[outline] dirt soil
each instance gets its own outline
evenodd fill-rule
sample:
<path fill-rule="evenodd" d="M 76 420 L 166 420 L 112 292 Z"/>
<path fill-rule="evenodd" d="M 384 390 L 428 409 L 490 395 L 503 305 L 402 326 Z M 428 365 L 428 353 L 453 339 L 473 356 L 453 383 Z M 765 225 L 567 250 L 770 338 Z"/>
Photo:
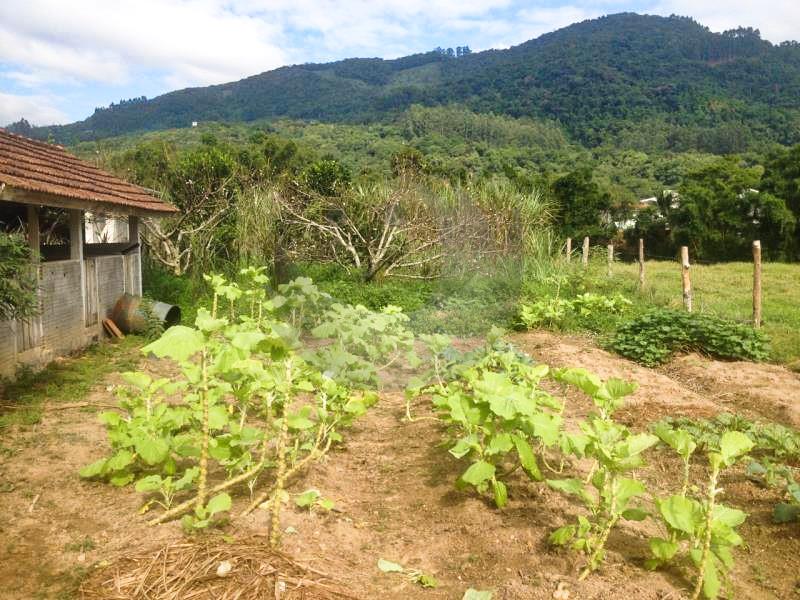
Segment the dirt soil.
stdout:
<path fill-rule="evenodd" d="M 493 591 L 495 600 L 554 598 L 589 599 L 674 599 L 686 597 L 692 583 L 681 569 L 648 572 L 641 567 L 648 554 L 647 537 L 659 533 L 650 521 L 622 524 L 611 534 L 605 566 L 581 583 L 576 580 L 583 561 L 576 553 L 549 548 L 548 533 L 579 515 L 582 508 L 541 484 L 514 476 L 509 483 L 509 505 L 501 511 L 471 493 L 457 491 L 452 484 L 466 466 L 441 448 L 442 431 L 422 400 L 413 408 L 417 421 L 405 422 L 404 394 L 391 383 L 405 378 L 395 372 L 379 403 L 346 434 L 346 443 L 291 486 L 294 493 L 315 487 L 337 504 L 334 512 L 309 512 L 287 507 L 283 514 L 283 552 L 344 585 L 356 598 L 392 600 L 420 598 L 460 600 L 467 587 Z M 161 547 L 185 538 L 177 522 L 148 528 L 138 511 L 142 497 L 131 490 L 80 481 L 76 470 L 107 452 L 105 434 L 92 408 L 59 410 L 54 404 L 36 427 L 4 433 L 0 448 L 0 599 L 73 598 L 85 578 L 122 555 Z M 637 430 L 666 415 L 709 416 L 726 410 L 797 425 L 799 417 L 793 404 L 800 396 L 800 377 L 777 366 L 746 363 L 722 363 L 693 355 L 679 358 L 660 370 L 647 369 L 596 348 L 589 339 L 535 332 L 513 336 L 512 341 L 536 359 L 554 366 L 584 366 L 602 375 L 635 379 L 641 386 L 618 416 Z M 778 492 L 757 487 L 738 471 L 724 478 L 722 502 L 745 509 L 750 515 L 741 532 L 748 546 L 737 551 L 730 598 L 797 598 L 800 581 L 800 531 L 797 526 L 771 523 L 772 506 L 779 500 Z M 640 474 L 652 491 L 666 493 L 674 488 L 679 465 L 669 454 L 656 452 Z M 268 533 L 268 515 L 259 510 L 213 534 L 223 547 L 222 535 L 248 539 Z M 425 590 L 401 574 L 384 574 L 376 568 L 380 557 L 435 576 L 440 586 Z M 86 400 L 96 406 L 115 402 L 111 386 L 120 381 L 113 375 Z M 573 419 L 587 414 L 591 407 L 584 398 L 569 393 L 567 415 Z M 246 488 L 236 495 L 233 515 L 247 504 Z M 162 364 L 145 361 L 143 369 L 159 373 Z M 568 596 L 554 594 L 560 587 Z"/>

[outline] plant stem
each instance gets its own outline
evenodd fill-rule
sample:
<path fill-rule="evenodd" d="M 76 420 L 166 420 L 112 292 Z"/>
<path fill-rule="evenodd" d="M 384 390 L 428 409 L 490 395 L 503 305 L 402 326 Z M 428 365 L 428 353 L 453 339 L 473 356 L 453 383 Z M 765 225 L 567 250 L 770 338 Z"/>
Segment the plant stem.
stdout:
<path fill-rule="evenodd" d="M 616 475 L 611 475 L 609 482 L 610 491 L 609 506 L 609 512 L 610 516 L 603 529 L 596 548 L 590 557 L 588 564 L 579 577 L 579 581 L 583 580 L 595 569 L 594 565 L 603 551 L 611 530 L 616 524 L 620 515 L 616 513 L 615 507 L 616 503 Z"/>
<path fill-rule="evenodd" d="M 201 451 L 199 463 L 198 496 L 197 494 L 196 508 L 202 508 L 205 503 L 207 489 L 206 491 L 208 460 L 208 450 L 210 433 L 208 391 L 207 378 L 207 357 L 206 350 L 204 347 L 201 357 L 201 382 L 200 397 L 202 409 L 202 432 Z"/>
<path fill-rule="evenodd" d="M 284 413 L 278 442 L 277 453 L 277 471 L 275 489 L 271 508 L 272 514 L 270 536 L 270 547 L 277 548 L 280 537 L 279 531 L 280 523 L 281 496 L 284 487 L 286 474 L 286 442 L 288 434 L 288 421 Z"/>
<path fill-rule="evenodd" d="M 210 491 L 212 494 L 224 491 L 257 475 L 264 467 L 265 461 L 263 458 L 247 472 L 241 474 L 214 487 Z M 148 525 L 155 525 L 180 516 L 189 511 L 197 503 L 197 497 L 193 497 L 185 501 L 155 518 L 148 521 Z"/>
<path fill-rule="evenodd" d="M 713 512 L 715 505 L 715 499 L 717 492 L 717 484 L 719 473 L 719 465 L 712 463 L 712 470 L 709 482 L 706 513 L 706 518 L 702 552 L 699 567 L 699 573 L 695 588 L 692 595 L 692 600 L 696 600 L 700 597 L 705 577 L 706 564 L 710 557 L 710 553 L 712 533 Z"/>

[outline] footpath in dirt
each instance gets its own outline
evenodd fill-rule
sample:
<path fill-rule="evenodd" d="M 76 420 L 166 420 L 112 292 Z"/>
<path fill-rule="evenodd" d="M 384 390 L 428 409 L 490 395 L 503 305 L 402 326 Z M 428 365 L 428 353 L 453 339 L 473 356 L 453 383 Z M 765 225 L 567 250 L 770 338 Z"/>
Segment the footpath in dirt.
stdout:
<path fill-rule="evenodd" d="M 356 599 L 460 599 L 467 587 L 493 591 L 495 600 L 554 598 L 662 599 L 686 597 L 691 583 L 679 569 L 648 573 L 641 565 L 648 555 L 647 538 L 658 532 L 649 521 L 621 525 L 611 534 L 605 566 L 582 582 L 576 581 L 582 558 L 573 552 L 551 549 L 546 542 L 550 532 L 581 513 L 582 508 L 546 486 L 516 475 L 509 482 L 509 504 L 501 511 L 471 493 L 457 491 L 452 484 L 465 467 L 441 446 L 442 431 L 422 399 L 414 407 L 415 422 L 406 422 L 403 392 L 388 383 L 379 403 L 349 431 L 344 445 L 291 486 L 294 493 L 314 488 L 335 502 L 336 510 L 308 512 L 288 507 L 283 514 L 283 551 L 295 561 L 331 578 Z M 80 481 L 76 470 L 107 452 L 107 442 L 94 410 L 47 410 L 38 426 L 5 435 L 0 444 L 0 599 L 77 598 L 80 584 L 112 569 L 119 557 L 156 551 L 165 545 L 185 540 L 178 522 L 148 528 L 138 510 L 142 499 L 131 490 Z M 637 431 L 663 416 L 710 416 L 726 410 L 796 425 L 791 399 L 800 398 L 800 377 L 779 367 L 746 363 L 718 363 L 695 355 L 679 358 L 661 370 L 646 369 L 596 348 L 585 339 L 530 332 L 512 336 L 512 342 L 539 361 L 555 366 L 583 366 L 606 378 L 612 376 L 637 380 L 641 386 L 619 416 Z M 741 531 L 748 545 L 737 551 L 733 580 L 734 598 L 794 598 L 800 578 L 800 532 L 796 526 L 771 523 L 772 506 L 780 499 L 775 491 L 758 488 L 737 471 L 723 481 L 724 501 L 751 514 Z M 210 536 L 223 550 L 227 540 L 267 538 L 268 515 L 258 511 Z M 672 489 L 673 457 L 655 452 L 640 475 L 654 492 Z M 401 574 L 381 572 L 376 566 L 380 557 L 432 576 L 440 583 L 435 589 L 424 589 Z M 592 409 L 587 400 L 573 394 L 567 395 L 567 419 L 582 417 Z M 90 404 L 106 404 L 115 401 L 110 386 L 120 382 L 114 375 L 87 399 Z M 235 498 L 234 515 L 247 503 L 246 487 Z M 145 360 L 144 369 L 159 370 L 163 365 Z"/>

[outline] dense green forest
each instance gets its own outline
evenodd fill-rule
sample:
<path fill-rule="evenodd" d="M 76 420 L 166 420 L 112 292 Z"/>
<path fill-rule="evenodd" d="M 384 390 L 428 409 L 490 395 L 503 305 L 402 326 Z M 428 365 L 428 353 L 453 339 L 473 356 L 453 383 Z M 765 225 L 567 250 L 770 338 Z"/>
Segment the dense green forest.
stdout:
<path fill-rule="evenodd" d="M 280 117 L 342 123 L 388 122 L 414 104 L 432 106 L 459 103 L 476 112 L 533 118 L 554 125 L 572 140 L 589 147 L 608 144 L 632 150 L 650 152 L 694 150 L 722 154 L 761 148 L 770 143 L 800 143 L 800 45 L 791 41 L 777 46 L 761 39 L 757 30 L 739 29 L 717 34 L 688 18 L 618 14 L 573 25 L 508 49 L 452 55 L 439 50 L 388 61 L 376 58 L 350 59 L 331 63 L 288 66 L 229 84 L 180 90 L 152 99 L 138 98 L 97 110 L 87 120 L 65 126 L 29 129 L 24 122 L 16 125 L 17 131 L 68 143 L 142 131 L 189 126 L 192 121 L 247 121 Z"/>

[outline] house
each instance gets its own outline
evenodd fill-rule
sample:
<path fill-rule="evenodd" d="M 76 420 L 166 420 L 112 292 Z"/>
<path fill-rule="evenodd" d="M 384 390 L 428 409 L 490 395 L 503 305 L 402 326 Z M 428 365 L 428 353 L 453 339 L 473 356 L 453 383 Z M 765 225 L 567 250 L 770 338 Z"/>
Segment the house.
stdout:
<path fill-rule="evenodd" d="M 33 140 L 0 129 L 0 229 L 25 231 L 32 250 L 39 283 L 40 314 L 26 321 L 0 322 L 0 376 L 12 376 L 21 365 L 40 366 L 59 356 L 83 347 L 103 334 L 102 323 L 122 293 L 142 295 L 141 254 L 139 237 L 140 219 L 164 216 L 177 212 L 175 208 L 141 187 L 126 182 L 66 152 L 62 147 Z"/>

